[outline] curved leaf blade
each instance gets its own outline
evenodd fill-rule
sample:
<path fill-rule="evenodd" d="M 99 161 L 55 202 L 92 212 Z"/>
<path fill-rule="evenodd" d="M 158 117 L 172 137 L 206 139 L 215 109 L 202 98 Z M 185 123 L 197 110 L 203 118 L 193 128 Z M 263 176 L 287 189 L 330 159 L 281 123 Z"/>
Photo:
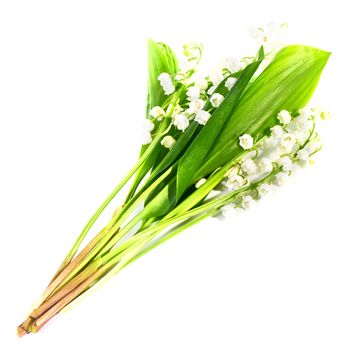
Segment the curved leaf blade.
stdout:
<path fill-rule="evenodd" d="M 195 179 L 203 177 L 232 159 L 239 150 L 238 137 L 244 133 L 248 133 L 254 136 L 267 130 L 277 122 L 276 117 L 279 111 L 284 109 L 294 112 L 305 106 L 311 97 L 317 85 L 323 69 L 331 53 L 310 47 L 294 45 L 286 47 L 279 52 L 271 63 L 251 85 L 243 96 L 213 148 L 207 156 L 203 165 L 196 174 Z"/>
<path fill-rule="evenodd" d="M 215 111 L 211 117 L 195 139 L 190 145 L 186 152 L 180 160 L 177 175 L 177 200 L 193 182 L 194 176 L 212 147 L 219 135 L 227 120 L 231 115 L 238 101 L 261 62 L 260 60 L 250 64 L 245 68 L 240 77 L 225 98 L 219 107 Z"/>
<path fill-rule="evenodd" d="M 148 70 L 149 74 L 148 85 L 147 112 L 146 113 L 148 117 L 150 109 L 156 106 L 161 106 L 167 98 L 158 80 L 158 76 L 162 73 L 165 72 L 171 75 L 175 74 L 178 70 L 178 62 L 176 57 L 174 53 L 168 45 L 159 42 L 155 42 L 149 38 L 148 43 Z"/>

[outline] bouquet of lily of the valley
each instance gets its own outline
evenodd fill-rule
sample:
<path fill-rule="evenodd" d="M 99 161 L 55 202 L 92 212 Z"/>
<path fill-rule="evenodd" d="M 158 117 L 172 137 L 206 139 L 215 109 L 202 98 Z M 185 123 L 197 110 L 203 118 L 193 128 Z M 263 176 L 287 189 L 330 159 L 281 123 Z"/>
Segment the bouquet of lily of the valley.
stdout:
<path fill-rule="evenodd" d="M 276 187 L 282 185 L 294 170 L 309 164 L 311 157 L 322 148 L 315 126 L 319 119 L 325 119 L 329 112 L 307 106 L 329 57 L 330 53 L 313 47 L 294 45 L 272 50 L 270 46 L 262 45 L 255 56 L 242 59 L 227 59 L 217 68 L 208 75 L 200 74 L 198 67 L 203 51 L 202 45 L 194 44 L 184 45 L 184 58 L 180 63 L 171 49 L 165 44 L 148 40 L 149 75 L 145 130 L 143 142 L 138 161 L 97 210 L 78 237 L 30 315 L 18 328 L 19 335 L 37 331 L 64 308 L 92 287 L 183 230 L 210 216 L 227 215 L 236 210 L 246 210 Z M 100 215 L 125 185 L 129 188 L 126 197 L 121 200 L 111 219 L 99 233 L 89 241 L 85 242 L 88 233 Z M 259 29 L 263 43 L 267 42 L 268 34 L 263 29 Z"/>

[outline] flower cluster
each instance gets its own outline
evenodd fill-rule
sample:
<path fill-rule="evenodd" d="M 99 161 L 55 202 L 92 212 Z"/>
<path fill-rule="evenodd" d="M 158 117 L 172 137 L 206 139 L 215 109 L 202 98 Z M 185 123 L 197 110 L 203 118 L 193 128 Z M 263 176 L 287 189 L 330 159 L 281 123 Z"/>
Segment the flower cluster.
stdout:
<path fill-rule="evenodd" d="M 234 208 L 249 209 L 256 200 L 270 193 L 272 187 L 284 184 L 293 170 L 308 163 L 312 155 L 318 151 L 321 147 L 315 128 L 316 119 L 325 119 L 329 118 L 329 113 L 319 108 L 304 107 L 296 115 L 292 115 L 290 111 L 281 110 L 276 117 L 276 125 L 270 128 L 269 134 L 256 141 L 250 134 L 244 134 L 239 137 L 239 145 L 245 152 L 244 157 L 230 169 L 222 184 L 226 191 L 232 191 L 235 195 L 232 203 L 221 208 L 224 214 Z M 224 100 L 226 95 L 236 83 L 236 75 L 252 61 L 254 57 L 247 57 L 243 59 L 232 57 L 225 58 L 221 63 L 206 76 L 197 71 L 203 49 L 202 45 L 195 43 L 184 45 L 183 59 L 180 64 L 180 69 L 174 77 L 164 72 L 158 77 L 165 95 L 176 95 L 176 92 L 182 92 L 183 98 L 176 98 L 170 113 L 165 111 L 165 106 L 154 106 L 150 113 L 151 120 L 147 123 L 145 132 L 144 143 L 148 145 L 152 140 L 151 133 L 154 127 L 153 121 L 160 121 L 164 118 L 169 118 L 172 126 L 166 130 L 160 143 L 164 147 L 170 149 L 174 146 L 179 136 L 193 123 L 205 125 L 215 110 Z M 286 33 L 287 24 L 278 25 L 272 22 L 266 26 L 255 29 L 252 34 L 268 53 L 264 58 L 261 68 L 265 67 L 273 57 L 282 43 L 282 38 Z M 203 178 L 196 183 L 194 187 L 199 188 L 207 181 Z M 218 85 L 226 87 L 226 92 L 218 91 Z"/>
<path fill-rule="evenodd" d="M 198 72 L 198 67 L 202 53 L 203 48 L 201 44 L 193 43 L 184 45 L 183 59 L 180 63 L 180 69 L 174 77 L 166 73 L 161 73 L 158 78 L 165 95 L 170 98 L 180 91 L 184 91 L 184 98 L 180 98 L 174 99 L 175 104 L 169 113 L 166 107 L 169 105 L 159 106 L 155 106 L 150 110 L 149 121 L 144 127 L 143 134 L 143 144 L 148 144 L 152 142 L 152 130 L 154 130 L 154 123 L 161 121 L 164 118 L 170 118 L 173 126 L 172 135 L 165 135 L 161 143 L 164 147 L 169 148 L 173 147 L 176 141 L 176 131 L 183 132 L 194 122 L 204 126 L 211 116 L 215 109 L 219 107 L 225 97 L 223 92 L 220 93 L 216 92 L 218 85 L 223 81 L 227 93 L 231 90 L 237 79 L 231 75 L 238 72 L 244 68 L 246 64 L 236 58 L 227 58 L 214 70 L 206 76 Z"/>
<path fill-rule="evenodd" d="M 198 67 L 202 56 L 203 46 L 197 42 L 183 45 L 183 57 L 179 65 L 179 71 L 173 76 L 164 72 L 159 75 L 158 79 L 165 95 L 170 97 L 174 95 L 179 91 L 183 89 L 185 92 L 185 99 L 177 99 L 171 113 L 166 114 L 164 106 L 153 106 L 150 112 L 150 118 L 159 121 L 165 117 L 171 118 L 173 127 L 180 132 L 185 131 L 189 126 L 191 122 L 196 122 L 201 125 L 205 125 L 216 108 L 221 104 L 225 97 L 222 93 L 216 92 L 219 84 L 223 82 L 227 93 L 232 89 L 237 79 L 234 75 L 246 67 L 246 65 L 252 61 L 253 57 L 245 57 L 243 60 L 236 57 L 228 57 L 222 60 L 222 62 L 207 75 L 198 72 Z M 271 23 L 264 27 L 260 27 L 252 31 L 252 34 L 257 40 L 259 44 L 264 46 L 269 53 L 265 58 L 265 63 L 260 66 L 266 66 L 281 43 L 281 39 L 287 27 L 285 24 L 279 25 Z M 145 126 L 143 141 L 144 144 L 148 144 L 152 141 L 151 128 L 149 124 Z M 170 147 L 168 142 L 162 142 L 163 147 L 171 148 L 177 140 L 173 132 Z M 285 118 L 282 110 L 281 119 Z"/>
<path fill-rule="evenodd" d="M 226 217 L 235 212 L 235 209 L 249 209 L 254 205 L 255 201 L 269 194 L 274 187 L 284 185 L 290 176 L 295 170 L 312 162 L 311 157 L 322 148 L 319 137 L 315 129 L 316 123 L 319 119 L 327 119 L 330 113 L 319 108 L 313 108 L 305 107 L 299 111 L 298 115 L 293 116 L 289 111 L 283 110 L 277 114 L 278 123 L 270 129 L 269 135 L 261 138 L 254 143 L 253 137 L 247 134 L 242 135 L 239 139 L 240 146 L 246 151 L 244 155 L 228 172 L 222 184 L 226 191 L 230 191 L 234 194 L 232 203 L 226 205 L 221 208 L 222 214 Z"/>

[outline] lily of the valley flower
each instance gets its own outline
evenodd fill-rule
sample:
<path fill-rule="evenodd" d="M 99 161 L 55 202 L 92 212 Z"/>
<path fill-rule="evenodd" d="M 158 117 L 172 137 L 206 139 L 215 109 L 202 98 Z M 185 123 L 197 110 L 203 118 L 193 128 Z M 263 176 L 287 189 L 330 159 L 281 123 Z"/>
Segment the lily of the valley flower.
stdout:
<path fill-rule="evenodd" d="M 289 156 L 284 156 L 277 160 L 277 164 L 282 167 L 283 171 L 287 172 L 292 170 L 293 166 L 293 163 Z"/>
<path fill-rule="evenodd" d="M 288 124 L 291 120 L 291 116 L 289 112 L 287 110 L 283 110 L 279 112 L 277 117 L 280 122 L 280 123 L 284 124 Z"/>
<path fill-rule="evenodd" d="M 176 141 L 172 136 L 168 135 L 164 137 L 161 141 L 161 145 L 162 145 L 166 148 L 170 149 L 175 145 Z"/>
<path fill-rule="evenodd" d="M 197 88 L 201 91 L 205 91 L 208 87 L 208 81 L 204 78 L 198 78 L 194 80 L 194 83 Z"/>
<path fill-rule="evenodd" d="M 311 154 L 320 149 L 322 146 L 319 140 L 318 139 L 314 139 L 307 143 L 306 147 L 305 148 L 309 154 Z"/>
<path fill-rule="evenodd" d="M 239 175 L 234 175 L 230 177 L 229 177 L 225 184 L 226 187 L 232 190 L 237 190 L 241 188 L 245 183 L 245 181 L 243 177 Z"/>
<path fill-rule="evenodd" d="M 180 130 L 183 131 L 189 126 L 189 121 L 187 117 L 185 115 L 181 114 L 178 114 L 174 116 L 173 124 Z"/>
<path fill-rule="evenodd" d="M 276 125 L 270 129 L 272 133 L 272 135 L 276 138 L 281 138 L 284 133 L 284 132 L 283 128 L 279 125 Z"/>
<path fill-rule="evenodd" d="M 144 130 L 149 132 L 153 130 L 155 126 L 154 127 L 154 123 L 151 120 L 147 119 L 145 119 L 143 124 L 143 128 Z"/>
<path fill-rule="evenodd" d="M 195 185 L 196 188 L 198 188 L 202 186 L 207 180 L 204 178 L 203 178 L 199 180 Z"/>
<path fill-rule="evenodd" d="M 169 74 L 167 73 L 161 73 L 158 77 L 159 82 L 163 89 L 165 95 L 169 95 L 173 93 L 175 91 L 175 87 L 171 78 Z"/>
<path fill-rule="evenodd" d="M 200 95 L 200 89 L 196 86 L 193 86 L 189 87 L 186 93 L 188 100 L 192 101 L 196 99 L 199 99 Z"/>
<path fill-rule="evenodd" d="M 198 110 L 197 112 L 194 120 L 200 124 L 204 126 L 210 117 L 211 116 L 209 112 L 202 110 Z"/>
<path fill-rule="evenodd" d="M 287 28 L 287 24 L 283 24 L 279 25 L 274 22 L 272 22 L 267 25 L 260 27 L 251 31 L 252 36 L 258 40 L 259 44 L 264 46 L 267 52 L 274 51 L 279 48 L 284 40 L 285 33 Z"/>
<path fill-rule="evenodd" d="M 263 157 L 265 158 L 260 159 L 258 164 L 259 166 L 259 170 L 264 173 L 267 172 L 271 172 L 273 169 L 273 165 L 271 159 L 267 157 Z"/>
<path fill-rule="evenodd" d="M 190 102 L 189 107 L 190 112 L 193 113 L 194 113 L 202 109 L 204 109 L 203 108 L 205 104 L 204 100 L 200 99 L 194 99 L 194 100 Z"/>
<path fill-rule="evenodd" d="M 152 121 L 148 119 L 145 119 L 143 123 L 142 134 L 142 144 L 145 145 L 150 144 L 152 141 L 152 137 L 151 132 L 154 128 L 154 125 Z"/>
<path fill-rule="evenodd" d="M 241 164 L 241 167 L 244 172 L 248 175 L 254 174 L 257 170 L 257 167 L 255 163 L 252 159 L 248 158 L 249 159 L 244 159 Z"/>
<path fill-rule="evenodd" d="M 224 59 L 222 64 L 223 68 L 225 68 L 231 72 L 229 73 L 234 73 L 238 71 L 242 68 L 242 63 L 239 59 L 232 57 L 228 57 Z"/>
<path fill-rule="evenodd" d="M 286 152 L 284 153 L 289 153 L 292 149 L 295 143 L 295 137 L 293 134 L 287 133 L 283 135 L 279 141 L 279 145 L 282 151 Z"/>
<path fill-rule="evenodd" d="M 246 150 L 251 149 L 253 147 L 254 141 L 251 135 L 247 134 L 245 134 L 239 137 L 239 143 L 242 148 Z"/>
<path fill-rule="evenodd" d="M 209 94 L 207 95 L 212 95 L 216 89 L 218 87 L 214 85 L 210 87 L 207 92 Z"/>
<path fill-rule="evenodd" d="M 141 141 L 143 145 L 146 145 L 151 143 L 152 141 L 152 136 L 150 132 L 145 131 L 142 133 L 142 137 Z"/>
<path fill-rule="evenodd" d="M 210 101 L 213 107 L 215 108 L 219 106 L 222 102 L 224 100 L 224 96 L 218 93 L 214 93 L 210 99 Z"/>
<path fill-rule="evenodd" d="M 231 90 L 231 89 L 237 80 L 236 78 L 232 77 L 231 77 L 227 79 L 225 83 L 225 87 L 229 90 Z"/>
<path fill-rule="evenodd" d="M 165 116 L 166 114 L 164 110 L 160 107 L 158 106 L 156 106 L 152 108 L 150 112 L 151 116 L 155 117 L 156 118 L 160 118 Z"/>
<path fill-rule="evenodd" d="M 298 151 L 297 154 L 298 159 L 300 159 L 302 161 L 307 161 L 309 158 L 309 151 L 308 153 L 307 149 L 302 149 Z"/>

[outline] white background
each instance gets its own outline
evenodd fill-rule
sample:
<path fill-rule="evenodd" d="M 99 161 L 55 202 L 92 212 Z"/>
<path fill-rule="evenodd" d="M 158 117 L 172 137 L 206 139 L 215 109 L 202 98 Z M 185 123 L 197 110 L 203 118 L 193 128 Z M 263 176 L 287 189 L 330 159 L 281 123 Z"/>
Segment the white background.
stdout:
<path fill-rule="evenodd" d="M 343 1 L 172 1 L 29 1 L 3 0 L 0 4 L 0 228 L 1 234 L 0 349 L 9 349 L 173 349 L 255 349 L 335 349 L 350 349 L 350 287 L 349 278 L 350 262 L 348 165 L 349 153 L 348 21 Z M 257 46 L 248 36 L 246 29 L 272 21 L 289 22 L 291 42 L 314 45 L 333 52 L 314 99 L 333 110 L 333 119 L 326 123 L 323 134 L 325 146 L 314 167 L 300 173 L 275 195 L 234 220 L 221 222 L 212 218 L 185 232 L 131 265 L 110 281 L 57 318 L 38 334 L 17 339 L 14 328 L 23 320 L 89 216 L 136 160 L 139 148 L 138 127 L 143 118 L 146 86 L 146 39 L 150 37 L 171 44 L 178 52 L 183 42 L 198 41 L 205 43 L 207 62 L 218 62 L 226 56 L 251 54 Z"/>

